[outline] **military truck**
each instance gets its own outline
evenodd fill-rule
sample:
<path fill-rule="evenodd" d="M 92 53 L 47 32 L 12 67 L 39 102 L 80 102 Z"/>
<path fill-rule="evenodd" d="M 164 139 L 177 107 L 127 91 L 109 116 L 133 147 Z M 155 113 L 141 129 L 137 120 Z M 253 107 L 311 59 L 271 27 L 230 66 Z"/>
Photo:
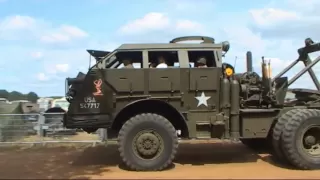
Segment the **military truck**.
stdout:
<path fill-rule="evenodd" d="M 88 50 L 91 55 L 95 56 L 97 61 L 95 65 L 89 68 L 87 74 L 79 73 L 77 78 L 66 78 L 66 97 L 70 103 L 68 111 L 64 116 L 63 125 L 68 128 L 81 128 L 90 134 L 100 128 L 106 128 L 110 139 L 118 139 L 119 150 L 123 161 L 130 169 L 138 171 L 158 171 L 167 168 L 172 162 L 177 152 L 179 139 L 224 139 L 241 142 L 250 147 L 259 144 L 265 144 L 270 143 L 274 155 L 281 161 L 292 165 L 298 169 L 320 169 L 320 86 L 312 68 L 320 59 L 311 61 L 308 54 L 320 50 L 320 43 L 315 43 L 309 38 L 305 40 L 305 46 L 298 50 L 299 58 L 272 79 L 270 62 L 262 58 L 261 69 L 261 75 L 252 71 L 252 53 L 247 51 L 247 72 L 236 73 L 233 66 L 222 61 L 231 46 L 228 41 L 216 43 L 214 38 L 201 36 L 178 37 L 168 43 L 148 44 L 123 44 L 112 52 Z M 289 86 L 308 71 L 318 90 L 300 89 L 289 89 L 297 97 L 295 102 L 285 103 L 285 99 Z M 306 66 L 292 78 L 282 76 L 301 60 Z M 118 68 L 123 66 L 124 62 L 140 64 L 139 68 Z M 158 60 L 166 64 L 165 68 L 155 68 Z M 201 58 L 201 64 L 205 63 L 206 68 L 199 68 Z M 201 43 L 188 42 L 193 40 Z"/>

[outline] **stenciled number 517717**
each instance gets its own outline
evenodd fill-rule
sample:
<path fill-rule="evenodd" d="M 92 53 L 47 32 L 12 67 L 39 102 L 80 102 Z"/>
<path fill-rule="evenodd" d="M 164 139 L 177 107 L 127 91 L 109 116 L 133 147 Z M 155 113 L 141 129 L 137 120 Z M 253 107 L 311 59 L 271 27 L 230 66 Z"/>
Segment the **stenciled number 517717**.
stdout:
<path fill-rule="evenodd" d="M 80 108 L 83 109 L 95 109 L 99 108 L 100 104 L 101 103 L 97 103 L 95 102 L 93 103 L 80 103 Z"/>

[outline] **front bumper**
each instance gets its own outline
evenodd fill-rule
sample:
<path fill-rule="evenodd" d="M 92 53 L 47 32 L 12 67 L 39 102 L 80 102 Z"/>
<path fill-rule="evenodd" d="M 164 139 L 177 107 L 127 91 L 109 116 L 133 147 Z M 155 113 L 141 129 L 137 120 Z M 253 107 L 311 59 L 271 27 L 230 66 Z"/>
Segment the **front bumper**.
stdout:
<path fill-rule="evenodd" d="M 63 123 L 64 127 L 69 128 L 110 128 L 112 124 L 113 120 L 112 115 L 102 114 L 72 114 L 72 115 L 67 112 L 68 113 L 64 113 L 63 118 Z"/>

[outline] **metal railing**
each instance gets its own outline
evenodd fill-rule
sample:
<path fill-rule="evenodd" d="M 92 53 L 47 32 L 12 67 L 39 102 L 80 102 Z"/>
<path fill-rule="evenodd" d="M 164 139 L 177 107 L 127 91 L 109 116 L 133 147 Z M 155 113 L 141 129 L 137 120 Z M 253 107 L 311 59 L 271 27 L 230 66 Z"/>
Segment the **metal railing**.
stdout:
<path fill-rule="evenodd" d="M 62 121 L 63 117 L 63 113 L 41 113 L 39 114 L 0 114 L 0 145 L 21 144 L 36 144 L 59 143 L 92 143 L 93 145 L 104 142 L 107 138 L 106 137 L 106 129 L 99 129 L 96 133 L 89 134 L 85 132 L 80 129 L 66 129 L 63 125 Z"/>

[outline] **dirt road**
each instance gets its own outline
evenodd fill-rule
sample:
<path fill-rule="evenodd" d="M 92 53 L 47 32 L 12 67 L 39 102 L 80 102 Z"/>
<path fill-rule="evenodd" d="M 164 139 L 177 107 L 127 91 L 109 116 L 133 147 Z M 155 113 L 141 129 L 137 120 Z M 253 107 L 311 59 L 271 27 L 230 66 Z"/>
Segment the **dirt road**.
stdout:
<path fill-rule="evenodd" d="M 29 148 L 25 149 L 17 148 L 6 148 L 0 147 L 0 178 L 56 178 L 64 179 L 69 178 L 85 179 L 106 178 L 122 179 L 127 178 L 143 179 L 166 178 L 179 178 L 183 179 L 200 178 L 247 178 L 272 178 L 277 179 L 282 178 L 311 179 L 320 178 L 320 171 L 307 171 L 291 170 L 276 163 L 274 163 L 270 155 L 266 154 L 257 154 L 247 148 L 241 144 L 214 142 L 199 142 L 195 144 L 180 144 L 179 153 L 176 158 L 175 163 L 170 169 L 160 172 L 131 172 L 123 169 L 123 165 L 117 165 L 121 162 L 116 145 L 111 145 L 107 147 L 100 146 L 83 148 L 67 147 Z"/>

